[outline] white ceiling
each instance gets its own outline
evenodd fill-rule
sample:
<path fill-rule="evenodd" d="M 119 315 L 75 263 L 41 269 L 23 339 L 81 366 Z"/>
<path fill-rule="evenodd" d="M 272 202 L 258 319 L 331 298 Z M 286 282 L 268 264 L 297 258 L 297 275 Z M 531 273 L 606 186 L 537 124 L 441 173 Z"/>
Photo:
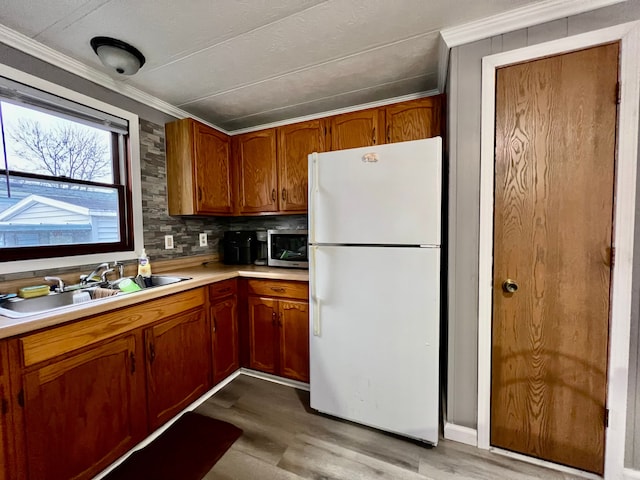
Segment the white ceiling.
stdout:
<path fill-rule="evenodd" d="M 414 93 L 437 89 L 439 31 L 541 1 L 535 0 L 137 0 L 0 0 L 0 23 L 93 68 L 112 75 L 98 60 L 88 43 L 93 36 L 111 36 L 132 44 L 145 55 L 147 62 L 135 76 L 118 78 L 124 82 L 229 131 Z"/>

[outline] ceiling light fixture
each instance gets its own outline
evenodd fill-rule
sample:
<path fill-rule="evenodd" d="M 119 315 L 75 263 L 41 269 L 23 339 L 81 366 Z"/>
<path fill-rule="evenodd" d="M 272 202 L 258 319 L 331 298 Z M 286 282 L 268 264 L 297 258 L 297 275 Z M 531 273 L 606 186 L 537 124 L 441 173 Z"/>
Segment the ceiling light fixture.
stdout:
<path fill-rule="evenodd" d="M 112 68 L 118 73 L 124 75 L 134 75 L 145 62 L 145 58 L 139 50 L 123 41 L 108 37 L 99 36 L 91 39 L 90 44 L 94 51 L 105 66 Z"/>

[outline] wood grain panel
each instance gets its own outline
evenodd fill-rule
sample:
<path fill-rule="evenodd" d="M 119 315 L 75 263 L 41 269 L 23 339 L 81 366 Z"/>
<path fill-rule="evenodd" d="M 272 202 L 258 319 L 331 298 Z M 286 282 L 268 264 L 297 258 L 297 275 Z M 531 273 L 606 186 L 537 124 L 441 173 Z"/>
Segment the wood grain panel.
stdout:
<path fill-rule="evenodd" d="M 126 308 L 51 329 L 21 337 L 20 342 L 23 355 L 24 366 L 29 366 L 99 342 L 118 335 L 147 325 L 156 321 L 205 304 L 205 288 L 199 288 L 168 296 L 161 299 Z"/>
<path fill-rule="evenodd" d="M 234 372 L 240 367 L 239 361 L 238 327 L 237 304 L 237 299 L 235 295 L 231 297 L 217 302 L 212 305 L 210 311 L 213 345 L 213 382 L 215 385 Z"/>
<path fill-rule="evenodd" d="M 282 375 L 288 378 L 304 382 L 309 382 L 309 321 L 308 302 L 281 300 L 279 306 L 280 350 L 280 370 Z"/>
<path fill-rule="evenodd" d="M 8 350 L 6 341 L 0 341 L 0 480 L 8 480 L 12 478 L 10 470 L 8 436 L 8 422 L 10 393 L 10 383 L 8 367 Z"/>
<path fill-rule="evenodd" d="M 233 209 L 232 198 L 230 146 L 230 140 L 228 136 L 202 124 L 194 121 L 195 157 L 195 167 L 196 189 L 195 193 L 197 206 L 196 213 L 220 214 L 231 213 Z"/>
<path fill-rule="evenodd" d="M 384 143 L 384 109 L 376 109 L 378 108 L 358 111 L 339 115 L 329 118 L 331 140 L 330 149 L 333 151 L 337 150 L 361 147 L 370 146 Z"/>
<path fill-rule="evenodd" d="M 277 332 L 278 301 L 269 298 L 255 297 L 248 297 L 249 329 L 249 364 L 250 368 L 273 374 L 277 373 L 277 352 L 276 348 L 278 343 Z"/>
<path fill-rule="evenodd" d="M 385 107 L 386 134 L 386 142 L 390 143 L 415 140 L 443 135 L 443 95 L 437 95 L 416 100 L 394 104 Z"/>
<path fill-rule="evenodd" d="M 210 337 L 204 309 L 198 309 L 174 317 L 151 327 L 145 330 L 146 363 L 147 373 L 147 396 L 149 428 L 153 431 L 207 391 L 210 387 L 211 355 Z"/>
<path fill-rule="evenodd" d="M 238 173 L 238 213 L 274 212 L 278 210 L 278 191 L 276 145 L 276 129 L 268 129 L 236 136 L 233 137 L 234 154 L 236 169 Z"/>
<path fill-rule="evenodd" d="M 607 358 L 615 159 L 616 91 L 619 45 L 612 44 L 499 69 L 497 74 L 494 263 L 491 432 L 491 445 L 601 474 L 603 469 Z M 502 282 L 510 277 L 520 284 L 514 295 L 502 291 Z"/>
<path fill-rule="evenodd" d="M 28 476 L 30 480 L 59 480 L 91 478 L 132 447 L 140 440 L 146 431 L 144 419 L 140 412 L 144 411 L 144 399 L 141 383 L 141 356 L 137 354 L 136 343 L 134 336 L 125 336 L 84 353 L 60 361 L 24 375 L 25 394 L 24 405 L 26 427 Z"/>
<path fill-rule="evenodd" d="M 302 299 L 300 300 L 308 299 L 309 295 L 309 288 L 307 282 L 296 282 L 280 280 L 252 279 L 247 280 L 248 286 L 248 293 L 254 295 L 287 298 Z"/>
<path fill-rule="evenodd" d="M 324 152 L 324 127 L 323 120 L 314 120 L 285 126 L 278 128 L 278 169 L 280 204 L 280 212 L 307 212 L 308 182 L 308 155 L 314 152 Z"/>

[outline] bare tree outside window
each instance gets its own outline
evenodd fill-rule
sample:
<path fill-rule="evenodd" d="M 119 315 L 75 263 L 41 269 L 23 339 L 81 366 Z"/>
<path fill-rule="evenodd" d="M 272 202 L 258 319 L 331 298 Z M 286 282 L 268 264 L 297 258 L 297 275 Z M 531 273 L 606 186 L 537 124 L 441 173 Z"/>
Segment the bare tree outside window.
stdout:
<path fill-rule="evenodd" d="M 20 118 L 17 123 L 10 128 L 8 134 L 13 143 L 12 147 L 15 155 L 21 158 L 24 166 L 22 170 L 37 173 L 83 180 L 99 181 L 104 178 L 111 178 L 112 168 L 112 162 L 110 149 L 100 132 L 69 122 L 65 122 L 52 125 L 44 125 L 36 119 Z"/>

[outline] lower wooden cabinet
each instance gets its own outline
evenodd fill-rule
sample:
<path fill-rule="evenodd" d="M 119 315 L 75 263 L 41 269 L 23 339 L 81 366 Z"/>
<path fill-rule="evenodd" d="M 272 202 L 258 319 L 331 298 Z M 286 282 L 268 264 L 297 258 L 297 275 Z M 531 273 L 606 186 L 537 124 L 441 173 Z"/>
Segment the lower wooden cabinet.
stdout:
<path fill-rule="evenodd" d="M 304 382 L 309 382 L 309 325 L 307 284 L 299 282 L 249 280 L 248 314 L 249 326 L 249 364 L 250 368 Z M 266 293 L 271 293 L 271 297 L 262 296 Z M 287 297 L 298 297 L 303 299 L 287 298 Z"/>
<path fill-rule="evenodd" d="M 210 373 L 211 357 L 210 338 L 205 310 L 201 308 L 171 318 L 145 329 L 144 333 L 146 352 L 148 421 L 151 430 L 157 428 L 210 389 L 211 384 Z"/>
<path fill-rule="evenodd" d="M 9 400 L 10 391 L 9 386 L 8 353 L 6 342 L 2 341 L 0 343 L 0 480 L 10 480 L 9 453 L 9 448 L 8 443 L 9 439 L 8 432 Z"/>
<path fill-rule="evenodd" d="M 237 297 L 237 279 L 230 279 L 210 286 L 210 317 L 212 336 L 213 360 L 213 383 L 216 384 L 223 380 L 239 368 L 238 302 Z"/>
<path fill-rule="evenodd" d="M 139 353 L 134 335 L 124 335 L 89 350 L 51 363 L 26 373 L 23 378 L 23 397 L 28 476 L 29 480 L 58 480 L 90 478 L 110 464 L 140 441 L 146 435 L 146 422 L 144 416 L 144 387 L 143 356 Z"/>

